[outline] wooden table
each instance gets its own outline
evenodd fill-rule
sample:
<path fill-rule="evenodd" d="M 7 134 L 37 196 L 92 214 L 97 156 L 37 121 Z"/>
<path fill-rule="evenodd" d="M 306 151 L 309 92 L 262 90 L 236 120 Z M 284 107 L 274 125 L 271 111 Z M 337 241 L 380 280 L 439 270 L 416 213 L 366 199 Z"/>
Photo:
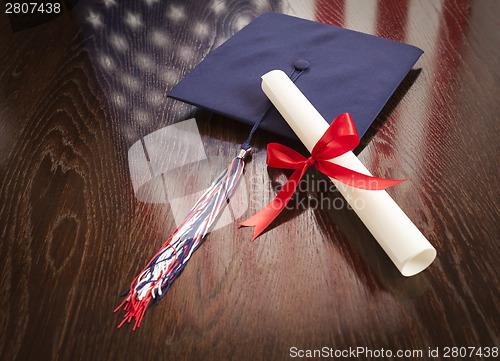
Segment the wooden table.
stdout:
<path fill-rule="evenodd" d="M 499 5 L 497 1 L 447 0 L 319 1 L 129 1 L 104 1 L 63 3 L 64 14 L 42 24 L 13 32 L 4 10 L 0 16 L 0 360 L 288 360 L 320 349 L 330 356 L 356 349 L 358 358 L 397 359 L 397 350 L 423 352 L 413 359 L 455 359 L 453 352 L 475 351 L 471 359 L 487 359 L 500 344 L 499 217 Z M 250 129 L 235 122 L 165 97 L 169 90 L 211 51 L 259 14 L 269 11 L 283 12 L 410 43 L 426 52 L 388 103 L 357 151 L 362 162 L 375 174 L 386 177 L 409 177 L 408 181 L 388 191 L 439 252 L 429 269 L 409 279 L 402 276 L 348 206 L 315 207 L 318 200 L 343 201 L 339 193 L 325 186 L 327 178 L 311 170 L 294 200 L 305 206 L 285 211 L 257 241 L 251 242 L 252 229 L 239 229 L 233 221 L 211 232 L 161 302 L 147 312 L 140 328 L 133 332 L 129 324 L 117 330 L 123 312 L 112 313 L 121 300 L 120 295 L 172 232 L 179 209 L 172 201 L 200 190 L 213 174 L 192 171 L 188 177 L 170 177 L 165 187 L 177 194 L 167 202 L 160 186 L 153 204 L 137 199 L 130 172 L 149 181 L 150 171 L 139 161 L 129 163 L 129 151 L 134 144 L 143 145 L 151 133 L 194 117 L 202 148 L 208 160 L 232 157 Z M 284 183 L 291 172 L 266 168 L 265 145 L 271 141 L 290 142 L 262 132 L 254 143 L 254 153 L 245 170 L 243 199 L 233 218 L 240 220 L 253 214 L 276 195 L 276 188 Z M 182 155 L 182 146 L 162 158 L 168 165 Z"/>

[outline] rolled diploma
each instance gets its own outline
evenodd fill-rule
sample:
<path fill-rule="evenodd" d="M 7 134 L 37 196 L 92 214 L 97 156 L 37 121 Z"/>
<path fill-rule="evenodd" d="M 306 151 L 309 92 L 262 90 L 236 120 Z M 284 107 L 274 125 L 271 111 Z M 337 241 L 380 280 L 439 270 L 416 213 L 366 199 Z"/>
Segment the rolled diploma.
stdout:
<path fill-rule="evenodd" d="M 388 194 L 387 192 L 382 190 L 376 191 L 365 190 L 349 186 L 330 177 L 334 184 L 402 274 L 406 276 L 412 276 L 422 271 L 432 263 L 436 256 L 436 250 Z M 327 129 L 329 125 L 321 115 L 282 70 L 273 70 L 262 76 L 262 89 L 296 134 L 310 152 Z M 361 173 L 372 175 L 351 151 L 350 151 L 331 160 L 332 162 Z"/>

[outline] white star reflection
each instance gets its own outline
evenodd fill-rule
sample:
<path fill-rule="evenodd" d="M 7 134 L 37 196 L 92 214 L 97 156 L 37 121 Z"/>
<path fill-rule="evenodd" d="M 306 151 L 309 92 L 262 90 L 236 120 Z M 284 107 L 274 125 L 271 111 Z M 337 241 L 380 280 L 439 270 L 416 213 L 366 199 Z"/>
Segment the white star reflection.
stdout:
<path fill-rule="evenodd" d="M 109 40 L 112 46 L 118 51 L 122 52 L 126 51 L 129 47 L 126 38 L 118 34 L 112 34 Z"/>
<path fill-rule="evenodd" d="M 226 5 L 224 1 L 217 0 L 213 0 L 211 5 L 210 6 L 211 11 L 217 15 L 218 15 L 226 10 Z"/>
<path fill-rule="evenodd" d="M 159 3 L 160 0 L 143 0 L 144 2 L 147 6 L 151 6 L 157 3 Z"/>
<path fill-rule="evenodd" d="M 138 137 L 137 132 L 138 134 L 138 129 L 135 128 L 131 126 L 125 126 L 122 128 L 122 132 L 125 137 L 129 140 L 136 140 Z"/>
<path fill-rule="evenodd" d="M 127 100 L 125 96 L 123 94 L 119 93 L 113 93 L 111 97 L 112 101 L 118 108 L 123 109 L 127 108 Z"/>
<path fill-rule="evenodd" d="M 136 109 L 133 113 L 133 116 L 137 123 L 141 125 L 144 125 L 148 123 L 150 119 L 150 115 L 149 113 L 145 111 L 140 109 Z"/>
<path fill-rule="evenodd" d="M 244 27 L 249 24 L 252 19 L 248 16 L 247 16 L 244 15 L 237 18 L 234 24 L 234 29 L 237 31 L 241 30 Z"/>
<path fill-rule="evenodd" d="M 89 10 L 89 13 L 86 19 L 95 29 L 102 27 L 104 24 L 101 15 L 98 13 L 96 13 L 91 10 Z"/>
<path fill-rule="evenodd" d="M 115 0 L 103 0 L 103 4 L 104 3 L 106 8 L 109 8 L 116 5 L 117 4 Z"/>
<path fill-rule="evenodd" d="M 160 79 L 168 84 L 176 84 L 179 80 L 181 76 L 179 72 L 173 69 L 169 68 L 164 68 L 166 69 L 161 70 L 158 75 L 159 75 Z"/>
<path fill-rule="evenodd" d="M 182 45 L 178 47 L 177 52 L 178 57 L 183 60 L 187 62 L 192 61 L 196 56 L 197 55 L 192 47 L 184 45 Z"/>
<path fill-rule="evenodd" d="M 149 54 L 144 53 L 140 53 L 136 55 L 135 59 L 136 63 L 141 70 L 146 72 L 150 72 L 155 70 L 156 66 L 155 62 Z"/>
<path fill-rule="evenodd" d="M 184 7 L 179 5 L 178 6 L 174 5 L 170 5 L 170 6 L 167 12 L 167 17 L 171 20 L 175 22 L 179 22 L 185 19 L 186 15 L 184 9 Z"/>
<path fill-rule="evenodd" d="M 153 90 L 147 93 L 146 92 L 145 98 L 148 104 L 155 107 L 159 106 L 164 102 L 165 98 L 164 92 L 160 90 Z"/>
<path fill-rule="evenodd" d="M 99 57 L 99 62 L 102 68 L 107 71 L 110 71 L 115 69 L 115 64 L 112 58 L 107 55 L 103 54 L 102 53 Z"/>
<path fill-rule="evenodd" d="M 125 74 L 122 74 L 120 79 L 123 85 L 126 87 L 130 90 L 135 92 L 139 90 L 141 86 L 141 83 L 137 77 L 127 73 L 123 73 Z"/>
<path fill-rule="evenodd" d="M 198 22 L 200 23 L 196 23 L 193 27 L 193 31 L 194 35 L 200 39 L 204 39 L 205 38 L 209 35 L 210 31 L 210 30 L 209 26 L 205 23 L 204 23 Z"/>
<path fill-rule="evenodd" d="M 252 2 L 255 7 L 257 10 L 261 10 L 269 6 L 269 2 L 266 0 L 253 0 Z"/>
<path fill-rule="evenodd" d="M 130 12 L 127 12 L 124 19 L 125 24 L 126 24 L 133 30 L 135 30 L 143 26 L 142 18 L 141 14 L 134 13 Z"/>
<path fill-rule="evenodd" d="M 152 43 L 158 47 L 165 49 L 167 48 L 170 43 L 170 39 L 168 35 L 164 32 L 156 29 L 157 30 L 153 30 L 150 36 L 150 39 Z"/>

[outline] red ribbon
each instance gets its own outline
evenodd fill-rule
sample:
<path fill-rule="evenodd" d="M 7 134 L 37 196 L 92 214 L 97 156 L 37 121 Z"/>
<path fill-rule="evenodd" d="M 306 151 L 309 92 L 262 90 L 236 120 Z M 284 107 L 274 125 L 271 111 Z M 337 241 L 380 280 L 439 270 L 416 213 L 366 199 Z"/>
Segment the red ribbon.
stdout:
<path fill-rule="evenodd" d="M 293 174 L 275 198 L 263 209 L 238 225 L 245 226 L 255 226 L 253 240 L 276 218 L 290 200 L 299 182 L 309 167 L 313 166 L 326 175 L 354 187 L 369 190 L 381 190 L 400 183 L 405 180 L 392 180 L 369 176 L 328 161 L 353 149 L 358 145 L 360 140 L 349 112 L 336 117 L 327 130 L 315 145 L 308 159 L 292 149 L 277 143 L 270 143 L 267 147 L 267 164 L 273 168 L 295 169 Z"/>

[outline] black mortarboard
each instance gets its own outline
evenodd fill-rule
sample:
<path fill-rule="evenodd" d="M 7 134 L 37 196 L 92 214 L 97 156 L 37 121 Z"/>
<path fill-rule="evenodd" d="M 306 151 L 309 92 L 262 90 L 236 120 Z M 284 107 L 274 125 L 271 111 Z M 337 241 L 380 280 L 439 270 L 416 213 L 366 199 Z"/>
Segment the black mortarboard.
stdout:
<path fill-rule="evenodd" d="M 306 60 L 310 67 L 295 81 L 298 87 L 327 121 L 331 122 L 337 115 L 347 112 L 351 114 L 360 137 L 364 134 L 392 94 L 423 52 L 417 47 L 350 30 L 276 13 L 266 13 L 254 20 L 209 55 L 172 89 L 168 96 L 182 101 L 205 108 L 228 117 L 253 125 L 267 109 L 269 101 L 261 89 L 261 76 L 271 70 L 280 69 L 289 74 L 297 60 Z M 276 110 L 272 108 L 265 116 L 259 128 L 294 139 L 295 135 Z"/>

